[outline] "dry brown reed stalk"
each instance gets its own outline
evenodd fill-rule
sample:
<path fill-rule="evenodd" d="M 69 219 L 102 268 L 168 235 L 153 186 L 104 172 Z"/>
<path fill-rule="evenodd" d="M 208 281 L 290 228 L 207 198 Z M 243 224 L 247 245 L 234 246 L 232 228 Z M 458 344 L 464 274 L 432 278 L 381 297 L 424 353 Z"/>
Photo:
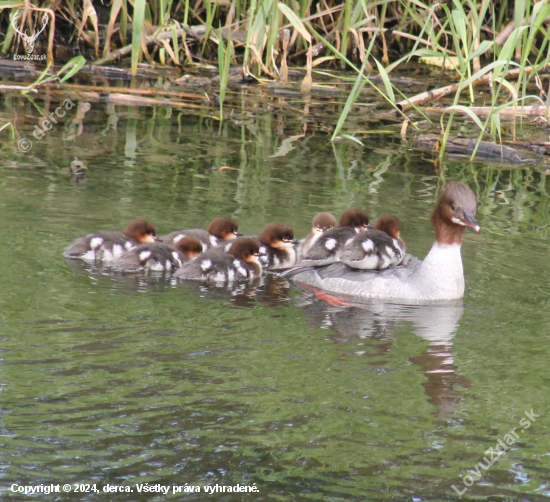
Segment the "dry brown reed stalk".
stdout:
<path fill-rule="evenodd" d="M 459 83 L 424 92 L 395 104 L 401 111 L 405 111 L 417 105 L 433 99 L 438 99 L 446 95 L 456 92 L 462 84 Z M 532 66 L 520 69 L 509 70 L 503 77 L 510 78 L 518 77 L 522 72 L 526 73 L 530 73 L 534 70 Z M 471 85 L 476 86 L 489 83 L 492 78 L 492 73 L 489 73 L 474 81 L 473 81 Z M 543 72 L 549 65 L 538 70 L 539 72 Z"/>
<path fill-rule="evenodd" d="M 281 62 L 280 72 L 280 76 L 279 80 L 281 84 L 285 84 L 288 79 L 288 66 L 287 62 L 288 52 L 288 48 L 290 37 L 290 29 L 284 29 L 282 33 L 282 38 L 283 52 Z"/>
<path fill-rule="evenodd" d="M 539 105 L 523 106 L 519 105 L 517 106 L 510 106 L 497 111 L 492 107 L 483 107 L 469 106 L 468 110 L 479 117 L 485 117 L 491 114 L 497 114 L 503 117 L 517 117 L 521 116 L 528 117 L 549 117 L 549 111 L 545 106 Z M 436 113 L 440 114 L 443 110 L 442 108 L 430 107 L 421 107 L 420 110 L 426 113 Z M 469 115 L 466 111 L 457 108 L 456 113 Z"/>

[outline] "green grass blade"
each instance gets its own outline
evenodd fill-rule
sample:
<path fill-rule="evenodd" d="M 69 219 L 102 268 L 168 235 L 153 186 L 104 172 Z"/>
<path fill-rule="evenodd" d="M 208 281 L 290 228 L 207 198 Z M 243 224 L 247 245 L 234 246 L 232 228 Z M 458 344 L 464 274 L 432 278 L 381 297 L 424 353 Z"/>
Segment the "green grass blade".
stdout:
<path fill-rule="evenodd" d="M 393 91 L 393 87 L 387 74 L 382 64 L 375 58 L 373 58 L 378 68 L 380 76 L 382 79 L 387 94 L 392 104 L 395 104 L 396 102 L 395 96 Z"/>
<path fill-rule="evenodd" d="M 60 80 L 61 83 L 66 81 L 74 75 L 86 64 L 86 59 L 80 55 L 73 58 L 63 66 L 56 76 L 62 75 L 66 70 L 67 72 Z"/>
<path fill-rule="evenodd" d="M 136 75 L 139 60 L 141 53 L 141 41 L 146 5 L 147 5 L 146 0 L 135 0 L 134 5 L 134 12 L 132 34 L 132 42 L 131 67 L 132 75 Z"/>
<path fill-rule="evenodd" d="M 302 36 L 307 42 L 311 44 L 312 42 L 311 36 L 300 19 L 298 17 L 289 7 L 282 3 L 279 3 L 278 6 L 279 9 L 284 15 L 292 25 Z"/>
<path fill-rule="evenodd" d="M 351 108 L 356 100 L 361 91 L 366 83 L 366 81 L 362 81 L 363 74 L 365 69 L 368 62 L 366 57 L 365 60 L 357 77 L 354 84 L 353 88 L 349 94 L 342 112 L 337 123 L 331 139 L 332 142 L 338 135 L 343 126 Z"/>
<path fill-rule="evenodd" d="M 445 112 L 455 110 L 460 110 L 467 114 L 476 124 L 483 132 L 484 128 L 483 124 L 477 115 L 469 108 L 465 106 L 461 105 L 453 105 L 445 109 Z M 442 121 L 443 119 L 443 114 L 442 116 Z"/>
<path fill-rule="evenodd" d="M 353 141 L 364 147 L 365 146 L 364 143 L 359 140 L 359 139 L 352 135 L 347 134 L 343 134 L 342 137 Z"/>

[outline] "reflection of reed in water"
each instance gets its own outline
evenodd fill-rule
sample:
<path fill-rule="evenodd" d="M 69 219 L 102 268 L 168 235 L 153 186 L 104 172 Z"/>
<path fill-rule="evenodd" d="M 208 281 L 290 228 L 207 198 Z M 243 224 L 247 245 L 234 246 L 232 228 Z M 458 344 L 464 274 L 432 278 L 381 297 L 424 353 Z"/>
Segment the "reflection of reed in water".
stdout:
<path fill-rule="evenodd" d="M 297 300 L 296 305 L 301 307 L 311 327 L 330 329 L 331 334 L 327 337 L 341 344 L 367 339 L 386 343 L 379 343 L 375 346 L 376 354 L 382 358 L 376 363 L 382 366 L 387 364 L 387 359 L 391 354 L 393 342 L 391 334 L 404 320 L 412 323 L 416 335 L 430 343 L 424 352 L 416 356 L 410 356 L 409 361 L 421 367 L 427 379 L 423 384 L 429 402 L 438 408 L 437 417 L 442 418 L 455 412 L 462 395 L 454 389 L 455 385 L 466 387 L 471 385 L 467 379 L 455 373 L 456 369 L 452 353 L 452 340 L 463 312 L 462 300 L 412 305 L 404 305 L 376 300 L 361 303 L 340 299 L 321 292 L 314 291 L 305 293 Z M 362 351 L 352 351 L 347 356 L 366 354 Z"/>

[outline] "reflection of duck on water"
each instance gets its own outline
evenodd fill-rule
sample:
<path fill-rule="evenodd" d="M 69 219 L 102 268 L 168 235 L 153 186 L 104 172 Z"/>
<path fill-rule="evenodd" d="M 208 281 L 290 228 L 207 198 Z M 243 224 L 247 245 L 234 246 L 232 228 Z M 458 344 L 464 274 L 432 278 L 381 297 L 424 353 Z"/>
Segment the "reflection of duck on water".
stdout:
<path fill-rule="evenodd" d="M 350 301 L 332 297 L 326 293 L 309 288 L 298 301 L 298 305 L 303 311 L 311 327 L 328 329 L 333 333 L 328 337 L 341 344 L 368 339 L 388 342 L 376 345 L 381 356 L 391 353 L 393 343 L 392 332 L 405 321 L 411 322 L 416 335 L 430 343 L 422 354 L 410 357 L 409 361 L 420 366 L 424 372 L 427 379 L 423 384 L 429 402 L 438 408 L 437 416 L 441 418 L 456 411 L 457 406 L 461 399 L 461 394 L 454 388 L 456 385 L 464 387 L 471 386 L 467 379 L 455 373 L 455 366 L 451 350 L 453 338 L 463 311 L 462 300 L 444 301 L 413 305 L 405 305 L 378 300 Z M 361 356 L 365 353 L 353 351 L 350 355 Z"/>

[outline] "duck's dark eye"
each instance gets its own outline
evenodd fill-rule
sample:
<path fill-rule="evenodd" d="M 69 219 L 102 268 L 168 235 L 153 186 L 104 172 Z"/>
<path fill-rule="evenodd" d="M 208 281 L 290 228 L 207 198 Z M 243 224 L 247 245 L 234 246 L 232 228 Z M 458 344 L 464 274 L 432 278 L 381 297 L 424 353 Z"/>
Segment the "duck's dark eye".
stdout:
<path fill-rule="evenodd" d="M 452 202 L 450 205 L 451 210 L 453 211 L 455 210 L 455 206 Z"/>

